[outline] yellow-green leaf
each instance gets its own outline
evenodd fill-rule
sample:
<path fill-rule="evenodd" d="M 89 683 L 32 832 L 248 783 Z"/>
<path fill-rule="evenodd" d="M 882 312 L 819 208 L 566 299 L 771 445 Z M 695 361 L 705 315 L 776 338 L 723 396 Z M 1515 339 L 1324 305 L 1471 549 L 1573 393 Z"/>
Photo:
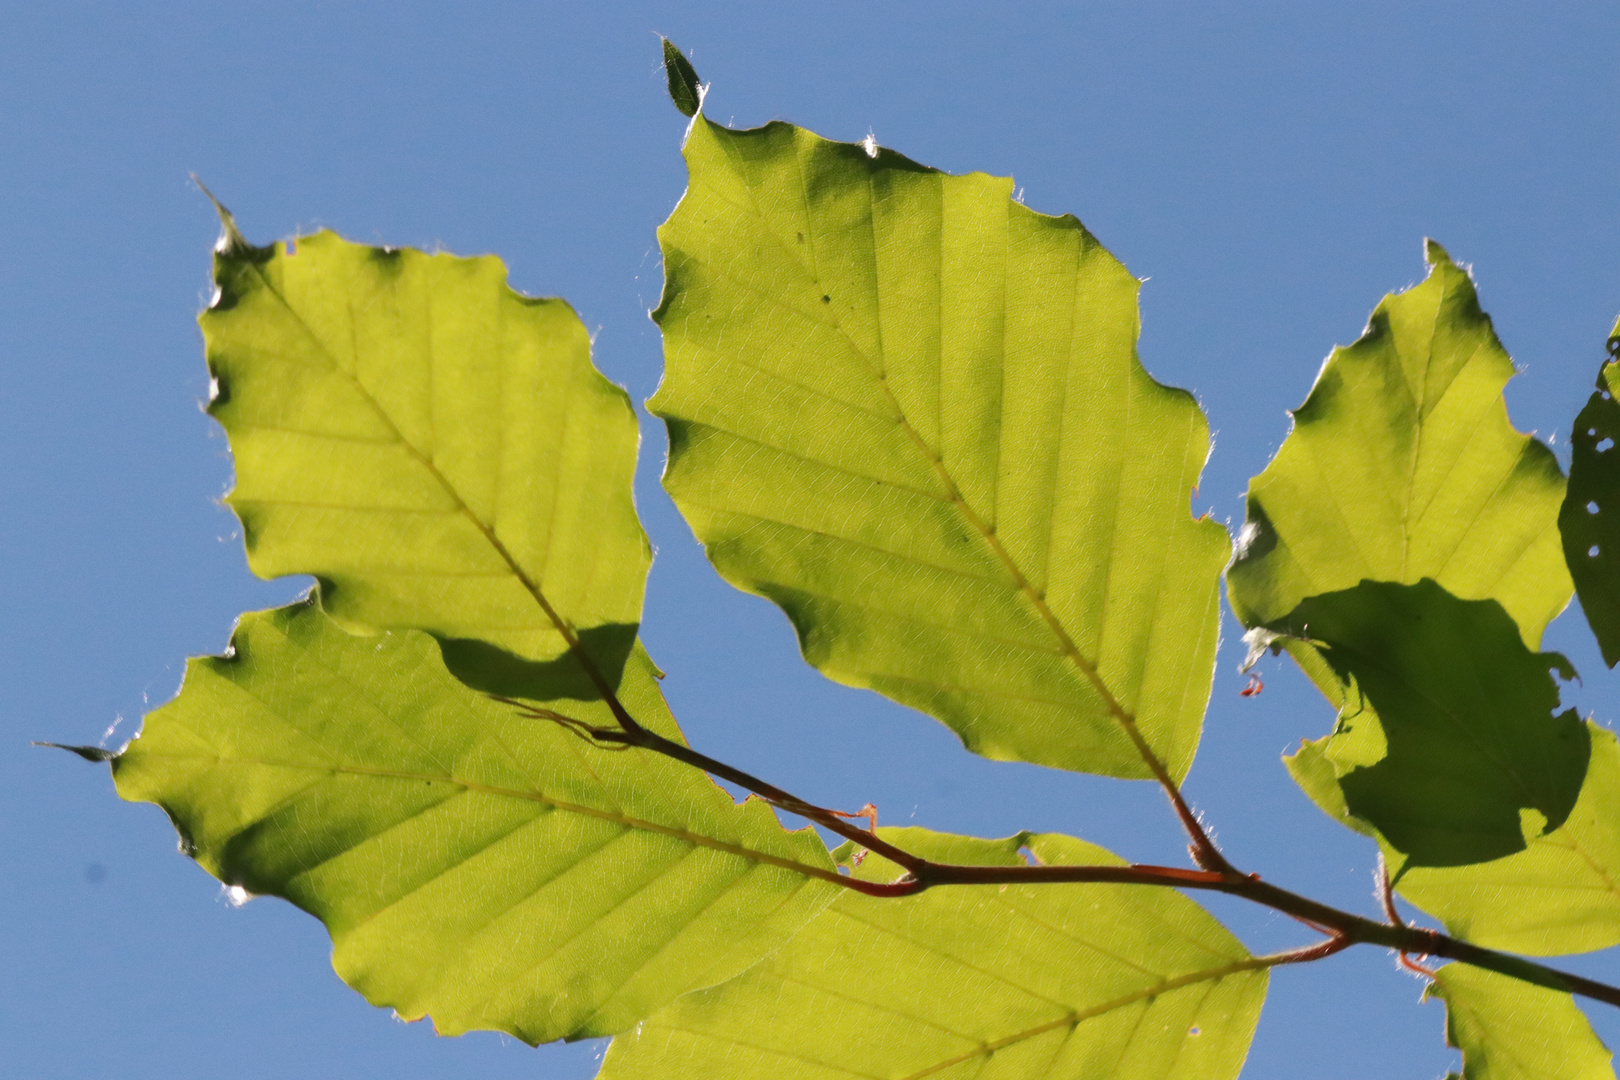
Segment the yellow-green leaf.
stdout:
<path fill-rule="evenodd" d="M 1360 340 L 1331 354 L 1305 403 L 1293 413 L 1294 428 L 1271 463 L 1249 486 L 1247 522 L 1227 581 L 1233 608 L 1251 628 L 1283 618 L 1305 598 L 1352 587 L 1363 580 L 1410 584 L 1431 577 L 1457 598 L 1498 600 L 1519 625 L 1526 645 L 1534 650 L 1547 623 L 1566 606 L 1572 590 L 1556 524 L 1565 481 L 1549 448 L 1512 428 L 1501 393 L 1514 368 L 1479 305 L 1473 282 L 1438 244 L 1425 245 L 1430 271 L 1424 283 L 1381 300 Z"/>
<path fill-rule="evenodd" d="M 1439 969 L 1430 993 L 1446 1002 L 1448 1043 L 1462 1051 L 1464 1060 L 1462 1080 L 1614 1080 L 1610 1053 L 1597 1037 L 1571 995 L 1455 962 Z"/>
<path fill-rule="evenodd" d="M 1495 600 L 1460 601 L 1428 578 L 1414 585 L 1365 581 L 1354 588 L 1311 597 L 1271 629 L 1310 639 L 1338 680 L 1352 688 L 1332 740 L 1344 740 L 1368 760 L 1353 761 L 1329 748 L 1328 755 L 1346 768 L 1335 771 L 1346 811 L 1376 828 L 1385 843 L 1403 856 L 1399 865 L 1453 866 L 1487 861 L 1524 849 L 1528 841 L 1565 824 L 1581 790 L 1590 754 L 1590 733 L 1573 708 L 1556 715 L 1560 695 L 1551 670 L 1573 679 L 1574 671 L 1561 655 L 1527 650 L 1517 627 Z"/>
<path fill-rule="evenodd" d="M 627 396 L 592 367 L 586 330 L 564 301 L 525 297 L 509 289 L 501 261 L 354 245 L 324 231 L 264 249 L 226 241 L 216 258 L 217 299 L 201 319 L 216 391 L 210 410 L 229 434 L 237 475 L 229 501 L 241 519 L 251 567 L 263 577 L 306 572 L 319 577 L 324 608 L 350 630 L 417 628 L 445 637 L 481 640 L 529 660 L 549 660 L 567 650 L 571 633 L 605 627 L 630 628 L 609 636 L 617 649 L 594 660 L 612 676 L 633 641 L 650 555 L 632 504 L 631 488 L 638 434 Z"/>
<path fill-rule="evenodd" d="M 1190 394 L 1155 383 L 1136 357 L 1138 283 L 1075 218 L 1039 215 L 1013 200 L 1011 179 L 944 174 L 872 145 L 834 143 L 784 123 L 735 132 L 698 115 L 687 138 L 690 188 L 660 234 L 667 283 L 656 317 L 665 334 L 666 379 L 649 406 L 668 423 L 672 451 L 664 483 L 726 580 L 779 603 L 794 623 L 806 658 L 834 680 L 879 691 L 942 720 L 979 754 L 1124 777 L 1152 776 L 1139 739 L 1179 778 L 1192 762 L 1207 700 L 1217 637 L 1217 579 L 1230 547 L 1221 525 L 1189 515 L 1189 499 L 1208 451 L 1207 423 Z"/>
<path fill-rule="evenodd" d="M 941 887 L 898 901 L 845 893 L 780 951 L 735 981 L 684 998 L 612 1044 L 599 1080 L 918 1080 L 922 1077 L 1049 1080 L 1108 1077 L 1118 1080 L 1212 1080 L 1237 1076 L 1265 995 L 1267 960 L 1253 957 L 1203 909 L 1173 890 L 1125 885 Z M 1118 865 L 1122 860 L 1095 846 L 1064 836 L 1023 834 L 994 842 L 908 829 L 880 829 L 883 838 L 937 861 L 1016 866 L 1021 846 L 1049 863 Z M 893 878 L 898 869 L 871 856 L 855 871 L 865 878 Z"/>
<path fill-rule="evenodd" d="M 840 890 L 826 849 L 810 830 L 788 834 L 759 799 L 737 805 L 701 772 L 647 751 L 601 749 L 556 721 L 534 718 L 470 690 L 446 671 L 433 638 L 410 630 L 365 639 L 344 633 L 311 603 L 243 617 L 227 656 L 192 660 L 179 698 L 148 716 L 141 734 L 113 764 L 119 792 L 126 799 L 155 802 L 168 811 L 192 856 L 221 881 L 251 893 L 281 895 L 323 920 L 332 936 L 334 967 L 370 1001 L 410 1019 L 431 1015 L 440 1033 L 497 1028 L 532 1043 L 615 1033 L 686 992 L 736 976 L 814 916 Z M 572 654 L 528 671 L 524 689 L 556 713 L 599 726 L 614 722 Z M 635 649 L 624 669 L 619 698 L 646 726 L 679 740 L 645 653 Z"/>

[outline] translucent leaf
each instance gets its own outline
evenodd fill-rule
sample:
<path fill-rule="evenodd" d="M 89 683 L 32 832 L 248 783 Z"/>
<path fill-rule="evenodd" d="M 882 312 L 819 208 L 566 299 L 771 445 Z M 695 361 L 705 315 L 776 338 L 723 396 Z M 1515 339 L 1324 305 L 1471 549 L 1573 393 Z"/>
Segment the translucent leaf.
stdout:
<path fill-rule="evenodd" d="M 1565 556 L 1586 618 L 1598 640 L 1605 662 L 1612 668 L 1620 659 L 1620 453 L 1614 449 L 1620 436 L 1620 404 L 1613 395 L 1620 382 L 1620 363 L 1610 363 L 1601 371 L 1596 390 L 1575 421 L 1571 439 L 1572 457 L 1568 490 L 1559 518 Z M 1620 341 L 1619 323 L 1610 341 Z"/>
<path fill-rule="evenodd" d="M 181 832 L 184 846 L 212 875 L 249 893 L 284 896 L 327 924 L 337 973 L 369 1000 L 412 1020 L 430 1014 L 441 1033 L 497 1028 L 532 1043 L 618 1032 L 682 993 L 735 976 L 816 914 L 840 888 L 825 848 L 809 830 L 788 834 L 758 799 L 738 806 L 700 771 L 641 750 L 602 750 L 557 722 L 530 717 L 466 688 L 446 671 L 433 638 L 411 631 L 364 639 L 348 635 L 308 603 L 243 617 L 228 656 L 192 660 L 179 698 L 148 716 L 140 736 L 113 764 L 120 796 L 162 805 Z M 613 720 L 572 656 L 531 670 L 526 687 L 560 714 L 600 726 Z M 649 727 L 678 740 L 646 655 L 637 648 L 626 666 L 619 696 Z"/>
<path fill-rule="evenodd" d="M 978 754 L 1125 777 L 1151 776 L 1138 738 L 1179 778 L 1192 760 L 1210 687 L 1217 636 L 1217 579 L 1230 547 L 1222 526 L 1190 517 L 1188 501 L 1208 451 L 1207 423 L 1191 396 L 1152 381 L 1136 357 L 1138 283 L 1075 218 L 1042 216 L 1013 201 L 1011 179 L 945 175 L 870 144 L 836 144 L 784 123 L 736 132 L 697 117 L 685 145 L 691 186 L 660 234 L 667 283 L 656 317 L 663 329 L 668 373 L 650 407 L 667 421 L 672 451 L 664 483 L 725 579 L 780 604 L 795 625 L 805 657 L 834 680 L 876 690 L 943 720 Z"/>
<path fill-rule="evenodd" d="M 1553 717 L 1560 696 L 1550 668 L 1572 679 L 1574 672 L 1560 655 L 1527 650 L 1517 627 L 1496 601 L 1461 601 L 1427 578 L 1415 585 L 1373 582 L 1307 599 L 1285 620 L 1268 628 L 1312 641 L 1340 681 L 1353 688 L 1323 755 L 1334 762 L 1346 812 L 1370 824 L 1411 865 L 1448 866 L 1486 861 L 1524 849 L 1528 840 L 1564 824 L 1578 797 L 1591 751 L 1588 730 L 1573 708 Z M 1349 743 L 1352 751 L 1335 753 L 1334 740 Z"/>
<path fill-rule="evenodd" d="M 1237 1076 L 1265 996 L 1267 961 L 1253 957 L 1204 910 L 1171 889 L 1117 885 L 1049 886 L 947 886 L 897 901 L 845 893 L 778 953 L 735 981 L 686 997 L 613 1042 L 599 1080 L 833 1080 L 837 1078 L 975 1077 L 984 1080 L 1089 1078 L 1207 1080 Z M 911 828 L 880 830 L 885 839 L 938 861 L 1015 866 L 1020 846 L 1051 863 L 1119 864 L 1115 855 L 1073 838 L 1049 835 L 978 841 Z M 866 878 L 893 878 L 897 868 L 869 856 L 857 871 Z"/>
<path fill-rule="evenodd" d="M 1593 756 L 1579 798 L 1564 825 L 1531 842 L 1525 852 L 1476 866 L 1443 871 L 1412 868 L 1402 876 L 1401 891 L 1413 903 L 1442 919 L 1451 933 L 1496 949 L 1539 955 L 1597 950 L 1620 943 L 1620 786 L 1620 751 L 1613 732 L 1588 724 Z"/>
<path fill-rule="evenodd" d="M 241 519 L 251 567 L 264 577 L 306 572 L 320 578 L 322 605 L 351 631 L 416 627 L 445 637 L 482 640 L 525 659 L 550 660 L 569 648 L 567 629 L 621 628 L 600 638 L 596 663 L 612 676 L 634 639 L 650 555 L 630 498 L 638 429 L 626 395 L 593 369 L 586 330 L 565 302 L 521 296 L 509 288 L 501 261 L 360 246 L 326 232 L 265 248 L 224 242 L 214 264 L 219 296 L 201 320 L 216 391 L 209 410 L 228 430 L 238 478 L 228 500 Z"/>
<path fill-rule="evenodd" d="M 1464 1067 L 1461 1080 L 1614 1080 L 1610 1052 L 1599 1040 L 1570 995 L 1462 964 L 1449 964 L 1439 969 L 1430 993 L 1446 1002 L 1448 1042 L 1463 1051 Z"/>
<path fill-rule="evenodd" d="M 1567 605 L 1572 588 L 1561 550 L 1556 518 L 1566 485 L 1550 449 L 1512 429 L 1501 393 L 1514 368 L 1480 308 L 1470 276 L 1431 240 L 1425 253 L 1431 268 L 1425 282 L 1380 301 L 1359 341 L 1332 351 L 1305 403 L 1293 413 L 1294 428 L 1271 463 L 1249 486 L 1247 520 L 1227 583 L 1233 607 L 1246 626 L 1260 626 L 1285 617 L 1307 597 L 1350 588 L 1364 579 L 1409 584 L 1431 577 L 1457 598 L 1498 600 L 1521 629 L 1526 646 L 1536 648 L 1545 625 Z"/>

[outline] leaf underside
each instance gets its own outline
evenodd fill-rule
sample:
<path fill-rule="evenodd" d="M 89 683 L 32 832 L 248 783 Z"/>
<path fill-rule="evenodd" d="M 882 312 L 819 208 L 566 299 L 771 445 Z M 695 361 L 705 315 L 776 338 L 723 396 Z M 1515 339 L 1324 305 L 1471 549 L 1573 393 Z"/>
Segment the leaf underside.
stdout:
<path fill-rule="evenodd" d="M 1062 1080 L 1068 1078 L 1214 1080 L 1238 1074 L 1266 991 L 1266 967 L 1199 907 L 1175 891 L 1133 886 L 942 887 L 899 901 L 845 893 L 776 954 L 735 981 L 684 998 L 612 1044 L 599 1080 L 657 1077 L 661 1080 L 845 1080 L 858 1077 Z M 1021 845 L 1043 862 L 1115 865 L 1121 861 L 1102 849 L 1068 837 L 1021 835 L 998 841 L 978 840 L 908 828 L 879 830 L 887 840 L 938 861 L 1016 866 Z M 890 879 L 898 869 L 873 856 L 856 870 L 863 877 Z"/>
<path fill-rule="evenodd" d="M 1464 1060 L 1463 1080 L 1614 1080 L 1610 1054 L 1570 995 L 1488 971 L 1454 963 L 1440 967 L 1429 993 L 1446 1002 L 1448 1043 L 1462 1051 Z"/>
<path fill-rule="evenodd" d="M 1572 589 L 1558 537 L 1557 516 L 1565 485 L 1552 451 L 1512 428 L 1501 391 L 1514 372 L 1466 273 L 1432 240 L 1425 247 L 1431 272 L 1423 283 L 1379 302 L 1360 340 L 1332 351 L 1305 403 L 1293 413 L 1294 427 L 1271 463 L 1249 486 L 1247 523 L 1227 582 L 1232 605 L 1244 624 L 1253 628 L 1284 618 L 1308 597 L 1355 587 L 1362 580 L 1411 584 L 1431 577 L 1455 597 L 1498 600 L 1520 628 L 1526 645 L 1534 650 L 1547 623 L 1566 606 Z"/>
<path fill-rule="evenodd" d="M 307 573 L 320 579 L 322 605 L 351 631 L 417 628 L 445 637 L 481 640 L 527 660 L 552 660 L 570 647 L 560 623 L 579 631 L 616 625 L 632 631 L 611 636 L 619 651 L 593 659 L 611 676 L 627 655 L 639 617 L 650 552 L 631 499 L 638 432 L 628 397 L 592 367 L 586 330 L 566 302 L 522 296 L 509 288 L 501 261 L 356 245 L 324 232 L 262 249 L 226 243 L 216 258 L 217 301 L 200 317 L 216 391 L 209 410 L 228 432 L 238 475 L 228 501 L 241 519 L 251 568 L 262 577 Z"/>
<path fill-rule="evenodd" d="M 1620 817 L 1620 747 L 1613 732 L 1588 723 L 1591 759 L 1578 801 L 1562 826 L 1532 841 L 1525 851 L 1482 864 L 1444 869 L 1408 867 L 1398 883 L 1402 895 L 1423 910 L 1441 919 L 1450 934 L 1492 948 L 1532 955 L 1549 955 L 1591 951 L 1620 944 Z"/>
<path fill-rule="evenodd" d="M 1409 584 L 1431 577 L 1457 598 L 1498 601 L 1516 623 L 1526 648 L 1535 649 L 1546 624 L 1564 607 L 1572 590 L 1556 517 L 1565 487 L 1550 450 L 1512 428 L 1501 391 L 1514 371 L 1479 304 L 1472 280 L 1431 241 L 1425 251 L 1431 270 L 1425 282 L 1381 301 L 1359 341 L 1330 355 L 1277 458 L 1250 485 L 1248 521 L 1227 583 L 1232 606 L 1251 628 L 1280 620 L 1311 596 L 1353 587 L 1362 579 Z M 1441 868 L 1409 866 L 1397 880 L 1397 891 L 1473 941 L 1532 952 L 1563 952 L 1620 942 L 1620 905 L 1604 866 L 1620 866 L 1615 832 L 1593 810 L 1614 801 L 1611 745 L 1594 731 L 1592 768 L 1565 825 L 1531 841 L 1528 849 L 1480 864 Z M 1377 713 L 1363 694 L 1354 695 L 1314 647 L 1298 640 L 1279 642 L 1350 721 L 1284 759 L 1296 781 L 1326 813 L 1378 840 L 1394 865 L 1404 860 L 1373 824 L 1350 813 L 1340 779 L 1381 762 L 1390 745 Z M 1531 898 L 1546 899 L 1560 897 L 1542 920 Z"/>
<path fill-rule="evenodd" d="M 1428 578 L 1413 586 L 1375 582 L 1307 599 L 1283 622 L 1269 628 L 1314 641 L 1338 679 L 1353 687 L 1335 738 L 1367 745 L 1370 734 L 1357 731 L 1367 707 L 1375 714 L 1384 745 L 1377 759 L 1338 773 L 1347 812 L 1372 825 L 1408 865 L 1451 866 L 1488 861 L 1526 848 L 1526 820 L 1536 820 L 1528 840 L 1564 824 L 1580 792 L 1590 753 L 1588 729 L 1572 708 L 1554 718 L 1560 695 L 1549 669 L 1558 668 L 1567 679 L 1575 674 L 1560 655 L 1528 651 L 1517 626 L 1496 601 L 1460 601 Z"/>
<path fill-rule="evenodd" d="M 243 617 L 228 656 L 192 660 L 179 698 L 148 716 L 141 734 L 113 764 L 120 796 L 163 805 L 199 863 L 227 884 L 287 898 L 327 924 L 337 973 L 372 1002 L 412 1020 L 430 1014 L 439 1032 L 503 1030 L 531 1043 L 613 1034 L 688 991 L 722 981 L 744 970 L 819 912 L 839 889 L 825 848 L 810 830 L 787 834 L 766 805 L 754 798 L 739 807 L 700 771 L 642 750 L 603 750 L 553 720 L 535 718 L 469 690 L 446 671 L 432 638 L 412 631 L 361 639 L 343 632 L 311 602 Z M 526 688 L 549 708 L 587 724 L 613 723 L 578 664 L 566 658 L 530 675 Z M 625 667 L 620 697 L 654 731 L 681 738 L 661 699 L 652 665 L 638 647 Z"/>
<path fill-rule="evenodd" d="M 735 132 L 698 115 L 687 137 L 690 189 L 659 233 L 667 282 L 657 318 L 665 338 L 666 379 L 648 406 L 667 423 L 672 451 L 664 483 L 724 578 L 783 607 L 797 630 L 805 658 L 836 681 L 873 689 L 944 721 L 978 754 L 1124 777 L 1151 776 L 1130 724 L 1178 779 L 1191 764 L 1209 691 L 1218 627 L 1217 580 L 1230 546 L 1219 523 L 1191 519 L 1188 502 L 1208 450 L 1207 422 L 1189 394 L 1153 382 L 1136 357 L 1138 283 L 1073 217 L 1044 217 L 1011 200 L 1011 180 L 976 174 L 949 177 L 887 150 L 830 142 L 784 123 Z"/>

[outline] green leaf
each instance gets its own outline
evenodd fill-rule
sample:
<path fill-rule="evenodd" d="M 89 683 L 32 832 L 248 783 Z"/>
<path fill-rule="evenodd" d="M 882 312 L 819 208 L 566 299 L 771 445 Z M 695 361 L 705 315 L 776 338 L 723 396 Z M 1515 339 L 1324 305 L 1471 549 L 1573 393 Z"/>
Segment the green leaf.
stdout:
<path fill-rule="evenodd" d="M 238 478 L 228 501 L 242 520 L 250 566 L 263 577 L 307 572 L 321 579 L 321 604 L 349 630 L 416 628 L 447 637 L 481 640 L 528 660 L 551 660 L 566 651 L 575 632 L 611 626 L 618 654 L 592 658 L 611 683 L 634 638 L 650 554 L 631 499 L 638 428 L 626 395 L 592 367 L 585 328 L 564 301 L 525 297 L 509 289 L 501 261 L 356 245 L 326 232 L 265 248 L 226 243 L 216 258 L 217 299 L 201 319 L 216 391 L 209 409 L 229 433 Z"/>
<path fill-rule="evenodd" d="M 1238 617 L 1251 628 L 1283 619 L 1307 597 L 1348 589 L 1365 580 L 1412 584 L 1429 577 L 1461 599 L 1497 599 L 1517 623 L 1527 646 L 1536 648 L 1545 625 L 1566 606 L 1572 589 L 1556 523 L 1565 484 L 1550 449 L 1511 427 L 1502 391 L 1514 368 L 1481 309 L 1470 277 L 1432 240 L 1425 245 L 1430 271 L 1424 283 L 1381 300 L 1360 340 L 1332 352 L 1305 403 L 1293 413 L 1294 427 L 1271 464 L 1250 484 L 1247 519 L 1227 584 Z"/>
<path fill-rule="evenodd" d="M 1371 825 L 1411 865 L 1448 866 L 1485 861 L 1525 849 L 1527 841 L 1562 825 L 1575 805 L 1591 756 L 1588 730 L 1573 709 L 1552 718 L 1560 697 L 1549 668 L 1571 679 L 1575 672 L 1560 655 L 1527 650 L 1516 625 L 1496 600 L 1461 601 L 1427 578 L 1415 585 L 1365 581 L 1354 588 L 1312 597 L 1269 629 L 1313 642 L 1339 681 L 1354 688 L 1323 756 L 1342 768 L 1337 777 L 1346 811 Z M 1333 739 L 1350 742 L 1352 752 L 1334 755 Z"/>
<path fill-rule="evenodd" d="M 1146 747 L 1179 779 L 1191 764 L 1209 691 L 1218 626 L 1217 579 L 1230 547 L 1221 525 L 1189 515 L 1189 498 L 1208 451 L 1207 423 L 1191 396 L 1152 381 L 1136 357 L 1138 283 L 1074 217 L 1044 217 L 1013 201 L 1011 179 L 945 175 L 870 144 L 838 144 L 783 123 L 737 132 L 698 118 L 687 136 L 690 188 L 660 234 L 667 283 L 656 317 L 665 334 L 666 378 L 649 406 L 667 422 L 672 449 L 664 484 L 727 581 L 777 602 L 793 621 L 806 659 L 838 682 L 873 689 L 943 720 L 978 754 L 1118 776 L 1147 778 Z"/>
<path fill-rule="evenodd" d="M 1620 404 L 1613 395 L 1620 386 L 1620 363 L 1608 363 L 1600 374 L 1596 389 L 1575 421 L 1571 440 L 1572 456 L 1568 489 L 1559 517 L 1565 557 L 1585 616 L 1599 644 L 1606 664 L 1612 667 L 1620 660 L 1620 453 L 1615 452 L 1616 440 L 1620 440 Z M 1620 342 L 1620 321 L 1610 337 L 1611 344 Z"/>
<path fill-rule="evenodd" d="M 1241 1067 L 1264 998 L 1268 960 L 1254 957 L 1201 908 L 1173 890 L 1123 885 L 1049 886 L 944 886 L 898 901 L 845 893 L 779 952 L 737 980 L 682 999 L 612 1044 L 599 1080 L 830 1080 L 854 1077 L 994 1076 L 1000 1080 L 1095 1077 L 1192 1080 L 1234 1077 Z M 1118 865 L 1121 859 L 1071 837 L 1023 834 L 994 842 L 908 829 L 880 829 L 883 838 L 931 859 L 983 865 L 1018 865 L 1020 846 L 1049 863 Z M 865 878 L 891 879 L 898 869 L 872 855 L 856 871 Z"/>
<path fill-rule="evenodd" d="M 1530 842 L 1525 851 L 1482 864 L 1451 868 L 1409 867 L 1400 877 L 1397 890 L 1416 906 L 1441 920 L 1450 934 L 1495 949 L 1537 956 L 1590 951 L 1620 944 L 1620 747 L 1613 732 L 1588 724 L 1592 750 L 1590 765 L 1576 805 L 1563 825 Z"/>
<path fill-rule="evenodd" d="M 1610 1054 L 1570 995 L 1455 962 L 1439 968 L 1429 993 L 1446 1002 L 1448 1043 L 1464 1052 L 1463 1080 L 1614 1080 Z"/>
<path fill-rule="evenodd" d="M 192 660 L 179 698 L 148 716 L 142 733 L 113 764 L 120 796 L 162 805 L 180 830 L 185 848 L 219 880 L 253 893 L 281 895 L 325 922 L 334 942 L 333 966 L 365 998 L 410 1020 L 431 1014 L 440 1033 L 497 1028 L 532 1043 L 616 1033 L 685 992 L 736 976 L 812 917 L 840 890 L 825 848 L 809 829 L 787 834 L 759 799 L 738 806 L 701 772 L 653 753 L 599 748 L 556 721 L 531 717 L 466 688 L 446 671 L 433 638 L 411 631 L 359 639 L 340 630 L 311 603 L 243 617 L 227 656 Z M 529 673 L 527 688 L 559 714 L 600 726 L 614 721 L 571 655 Z M 634 651 L 618 691 L 625 705 L 655 731 L 678 740 L 645 653 Z"/>
<path fill-rule="evenodd" d="M 663 58 L 670 97 L 680 112 L 689 117 L 695 116 L 701 106 L 701 85 L 694 67 L 672 42 L 667 39 L 662 39 Z"/>

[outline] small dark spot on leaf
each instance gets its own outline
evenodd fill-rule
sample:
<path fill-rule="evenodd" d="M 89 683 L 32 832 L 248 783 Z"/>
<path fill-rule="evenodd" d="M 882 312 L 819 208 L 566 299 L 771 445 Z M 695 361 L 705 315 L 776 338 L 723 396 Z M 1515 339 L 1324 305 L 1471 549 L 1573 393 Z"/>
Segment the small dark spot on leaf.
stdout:
<path fill-rule="evenodd" d="M 824 294 L 821 299 L 823 303 L 830 303 L 830 295 Z"/>
<path fill-rule="evenodd" d="M 802 232 L 797 232 L 797 242 L 802 243 L 804 242 L 804 236 Z"/>

